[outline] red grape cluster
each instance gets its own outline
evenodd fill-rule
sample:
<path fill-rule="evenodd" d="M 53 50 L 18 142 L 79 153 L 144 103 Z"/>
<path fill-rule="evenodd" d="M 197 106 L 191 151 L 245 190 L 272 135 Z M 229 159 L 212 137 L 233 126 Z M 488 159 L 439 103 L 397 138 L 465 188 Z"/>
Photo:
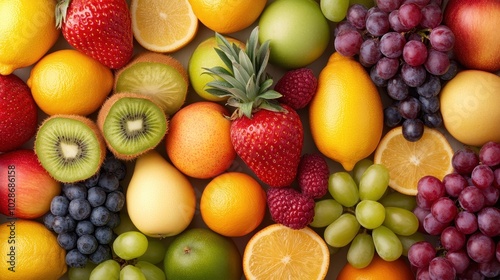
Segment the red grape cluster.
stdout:
<path fill-rule="evenodd" d="M 451 161 L 455 171 L 445 176 L 442 181 L 432 176 L 426 176 L 420 179 L 417 187 L 418 191 L 416 198 L 417 206 L 414 211 L 420 222 L 420 230 L 428 234 L 439 238 L 439 245 L 435 246 L 429 241 L 421 241 L 412 245 L 408 252 L 408 259 L 417 272 L 417 279 L 483 279 L 488 278 L 497 279 L 500 275 L 500 211 L 499 207 L 500 185 L 500 143 L 488 142 L 477 153 L 470 149 L 456 151 Z"/>
<path fill-rule="evenodd" d="M 442 82 L 449 80 L 455 76 L 458 70 L 456 62 L 450 58 L 455 41 L 455 37 L 452 31 L 446 26 L 442 24 L 442 17 L 441 0 L 376 0 L 376 5 L 368 9 L 364 6 L 359 4 L 351 5 L 347 12 L 346 19 L 338 24 L 335 30 L 335 39 L 334 43 L 336 51 L 345 56 L 356 56 L 362 65 L 369 69 L 371 79 L 379 87 L 385 88 L 388 96 L 393 100 L 392 104 L 385 109 L 384 114 L 385 122 L 388 127 L 394 127 L 401 124 L 405 138 L 410 141 L 417 141 L 423 135 L 424 126 L 433 127 L 441 127 L 442 119 L 438 95 L 441 90 Z"/>

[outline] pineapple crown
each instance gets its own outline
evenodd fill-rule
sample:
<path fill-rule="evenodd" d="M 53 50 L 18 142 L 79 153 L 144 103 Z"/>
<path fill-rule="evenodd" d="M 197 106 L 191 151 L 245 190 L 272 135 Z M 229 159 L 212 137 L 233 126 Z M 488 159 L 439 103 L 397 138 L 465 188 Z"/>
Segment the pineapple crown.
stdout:
<path fill-rule="evenodd" d="M 210 75 L 215 79 L 207 84 L 207 92 L 219 97 L 228 97 L 226 104 L 236 108 L 231 117 L 232 120 L 244 116 L 251 118 L 253 113 L 261 109 L 277 112 L 283 112 L 287 111 L 276 100 L 283 95 L 270 88 L 273 86 L 273 79 L 267 74 L 266 69 L 270 54 L 269 41 L 265 41 L 262 45 L 259 45 L 258 38 L 258 27 L 253 29 L 247 42 L 244 50 L 235 44 L 230 42 L 222 35 L 215 33 L 218 46 L 215 50 L 227 68 L 219 66 L 211 68 L 204 68 L 206 74 Z"/>

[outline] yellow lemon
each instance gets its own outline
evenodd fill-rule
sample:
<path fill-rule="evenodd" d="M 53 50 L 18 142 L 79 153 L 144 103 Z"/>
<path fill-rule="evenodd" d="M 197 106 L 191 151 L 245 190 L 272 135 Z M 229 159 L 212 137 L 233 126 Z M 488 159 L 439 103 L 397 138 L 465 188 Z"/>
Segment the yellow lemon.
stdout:
<path fill-rule="evenodd" d="M 55 235 L 42 224 L 36 221 L 19 219 L 8 221 L 0 225 L 0 253 L 2 260 L 0 263 L 1 279 L 18 280 L 56 280 L 63 276 L 67 270 L 65 259 L 65 250 L 60 247 L 58 243 Z"/>
<path fill-rule="evenodd" d="M 48 115 L 63 114 L 73 114 L 85 116 L 90 114 L 97 110 L 104 102 L 107 96 L 111 91 L 113 87 L 113 73 L 109 68 L 88 56 L 76 50 L 70 49 L 66 49 L 51 53 L 43 57 L 33 68 L 27 81 L 28 85 L 31 89 L 33 97 L 39 108 Z"/>
<path fill-rule="evenodd" d="M 381 138 L 383 127 L 383 109 L 381 99 L 376 87 L 361 64 L 352 58 L 345 57 L 336 52 L 329 58 L 327 65 L 321 71 L 318 78 L 318 89 L 310 104 L 309 115 L 312 137 L 319 151 L 331 159 L 341 163 L 345 170 L 350 171 L 358 161 L 365 158 L 374 152 Z"/>
<path fill-rule="evenodd" d="M 55 21 L 55 10 L 56 0 L 46 0 L 42 1 L 32 0 L 2 0 L 0 4 L 0 75 L 6 75 L 11 74 L 14 70 L 32 65 L 36 62 L 55 44 L 60 33 L 56 28 Z"/>
<path fill-rule="evenodd" d="M 500 102 L 500 77 L 495 74 L 489 72 L 477 70 L 464 70 L 459 73 L 443 87 L 440 96 L 441 111 L 444 124 L 449 133 L 459 141 L 465 144 L 475 146 L 481 146 L 490 141 L 500 142 L 500 131 L 499 127 L 500 119 L 500 110 L 497 109 Z"/>

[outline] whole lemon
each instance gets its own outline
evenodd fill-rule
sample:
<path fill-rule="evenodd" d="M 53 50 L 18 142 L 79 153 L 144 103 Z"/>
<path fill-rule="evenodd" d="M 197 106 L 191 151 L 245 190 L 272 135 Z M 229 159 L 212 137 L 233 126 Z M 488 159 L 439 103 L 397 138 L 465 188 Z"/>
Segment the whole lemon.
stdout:
<path fill-rule="evenodd" d="M 22 280 L 37 279 L 56 280 L 63 276 L 67 271 L 67 267 L 65 261 L 65 250 L 60 247 L 58 243 L 55 235 L 42 224 L 36 221 L 30 220 L 17 219 L 8 221 L 0 225 L 0 255 L 3 257 L 0 263 L 1 279 Z"/>
<path fill-rule="evenodd" d="M 27 81 L 28 85 L 31 89 L 33 97 L 39 108 L 48 115 L 63 114 L 73 114 L 85 116 L 90 114 L 97 110 L 104 102 L 106 98 L 113 88 L 114 78 L 111 70 L 96 60 L 74 49 L 64 49 L 49 54 L 45 56 L 38 62 L 34 66 Z"/>
<path fill-rule="evenodd" d="M 318 86 L 317 91 L 310 104 L 309 117 L 312 136 L 315 143 L 320 152 L 331 159 L 341 163 L 345 170 L 350 171 L 358 161 L 367 157 L 375 150 L 381 138 L 383 127 L 383 108 L 380 96 L 376 87 L 361 64 L 352 58 L 345 57 L 335 51 L 330 57 L 327 64 L 321 71 L 318 78 Z"/>
<path fill-rule="evenodd" d="M 42 1 L 32 0 L 2 0 L 0 4 L 0 75 L 6 75 L 11 74 L 14 70 L 32 65 L 36 62 L 54 45 L 58 38 L 60 33 L 55 24 L 55 10 L 56 0 L 46 0 Z"/>
<path fill-rule="evenodd" d="M 441 113 L 443 118 L 444 126 L 453 137 L 464 144 L 475 146 L 481 146 L 489 141 L 500 142 L 500 131 L 499 127 L 500 119 L 500 110 L 497 109 L 500 102 L 500 77 L 495 74 L 489 72 L 478 70 L 465 70 L 460 72 L 444 86 L 440 94 Z"/>

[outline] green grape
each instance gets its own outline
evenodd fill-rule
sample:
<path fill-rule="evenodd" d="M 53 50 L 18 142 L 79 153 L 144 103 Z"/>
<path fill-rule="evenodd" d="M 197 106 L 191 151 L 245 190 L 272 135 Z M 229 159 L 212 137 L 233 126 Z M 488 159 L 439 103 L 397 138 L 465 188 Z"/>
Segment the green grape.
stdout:
<path fill-rule="evenodd" d="M 418 218 L 416 217 L 414 213 L 405 209 L 397 207 L 385 207 L 385 219 L 383 225 L 392 230 L 395 234 L 399 235 L 408 236 L 414 234 L 418 230 L 419 224 Z"/>
<path fill-rule="evenodd" d="M 374 164 L 372 160 L 367 158 L 366 158 L 357 162 L 353 168 L 353 169 L 351 172 L 353 178 L 358 186 L 363 173 L 365 172 L 368 167 Z"/>
<path fill-rule="evenodd" d="M 360 4 L 364 6 L 368 9 L 374 6 L 375 6 L 375 0 L 350 0 L 350 5 L 356 4 Z"/>
<path fill-rule="evenodd" d="M 385 193 L 387 189 L 389 182 L 389 172 L 387 168 L 381 164 L 374 164 L 368 167 L 361 177 L 359 185 L 359 196 L 361 200 L 371 200 L 378 201 Z"/>
<path fill-rule="evenodd" d="M 158 238 L 147 237 L 148 239 L 148 246 L 146 251 L 143 255 L 138 257 L 139 262 L 140 261 L 145 261 L 153 264 L 157 264 L 163 261 L 166 251 L 166 246 L 164 241 L 162 240 L 156 239 Z"/>
<path fill-rule="evenodd" d="M 112 245 L 113 250 L 117 256 L 125 260 L 130 260 L 142 256 L 146 251 L 148 247 L 148 240 L 146 236 L 140 232 L 136 231 L 127 231 L 117 236 Z"/>
<path fill-rule="evenodd" d="M 372 236 L 376 251 L 379 256 L 383 259 L 387 261 L 393 261 L 397 259 L 401 256 L 403 251 L 403 247 L 401 242 L 395 233 L 388 228 L 382 225 L 381 227 L 375 228 L 372 232 Z"/>
<path fill-rule="evenodd" d="M 145 276 L 147 280 L 165 280 L 166 278 L 165 274 L 162 269 L 155 265 L 145 261 L 139 261 L 134 265 L 139 268 Z"/>
<path fill-rule="evenodd" d="M 375 250 L 373 240 L 371 235 L 367 233 L 359 233 L 352 241 L 347 253 L 347 260 L 350 264 L 356 268 L 360 269 L 365 267 L 369 265 L 373 258 Z"/>
<path fill-rule="evenodd" d="M 69 280 L 88 280 L 92 271 L 97 265 L 89 261 L 88 261 L 85 266 L 81 268 L 75 267 L 70 267 L 68 271 L 68 276 Z"/>
<path fill-rule="evenodd" d="M 416 205 L 416 201 L 415 196 L 406 195 L 396 191 L 393 191 L 388 193 L 379 200 L 379 202 L 383 204 L 386 207 L 397 207 L 412 211 L 415 209 Z"/>
<path fill-rule="evenodd" d="M 96 266 L 92 271 L 90 275 L 89 280 L 100 280 L 104 279 L 111 280 L 119 280 L 120 278 L 120 264 L 116 261 L 111 259 L 103 262 Z"/>
<path fill-rule="evenodd" d="M 343 20 L 346 16 L 348 7 L 349 7 L 349 0 L 320 0 L 320 7 L 323 14 L 328 20 L 335 22 L 339 22 Z"/>
<path fill-rule="evenodd" d="M 140 268 L 136 267 L 133 265 L 129 264 L 122 268 L 122 270 L 120 272 L 120 280 L 147 280 L 146 276 L 143 274 Z"/>
<path fill-rule="evenodd" d="M 339 218 L 329 225 L 326 228 L 324 232 L 324 238 L 327 243 L 331 246 L 339 248 L 343 247 L 349 244 L 357 234 L 360 228 L 360 225 L 354 215 L 349 213 L 343 213 Z"/>
<path fill-rule="evenodd" d="M 420 241 L 424 241 L 425 239 L 424 235 L 420 232 L 418 231 L 413 234 L 408 236 L 397 235 L 402 244 L 403 248 L 403 252 L 402 255 L 407 257 L 408 251 L 411 246 L 415 243 Z"/>
<path fill-rule="evenodd" d="M 314 216 L 313 221 L 309 225 L 313 227 L 319 228 L 327 226 L 333 222 L 342 215 L 343 211 L 343 206 L 339 203 L 333 199 L 323 199 L 325 200 L 320 200 L 315 203 Z"/>
<path fill-rule="evenodd" d="M 368 229 L 373 229 L 379 227 L 384 222 L 386 213 L 384 206 L 380 203 L 376 201 L 368 200 L 362 200 L 356 205 L 355 212 L 356 217 L 361 226 Z"/>
<path fill-rule="evenodd" d="M 355 205 L 359 200 L 358 188 L 352 177 L 349 173 L 345 172 L 335 172 L 330 175 L 328 183 L 328 189 L 333 198 L 342 205 L 346 207 L 351 207 Z"/>

